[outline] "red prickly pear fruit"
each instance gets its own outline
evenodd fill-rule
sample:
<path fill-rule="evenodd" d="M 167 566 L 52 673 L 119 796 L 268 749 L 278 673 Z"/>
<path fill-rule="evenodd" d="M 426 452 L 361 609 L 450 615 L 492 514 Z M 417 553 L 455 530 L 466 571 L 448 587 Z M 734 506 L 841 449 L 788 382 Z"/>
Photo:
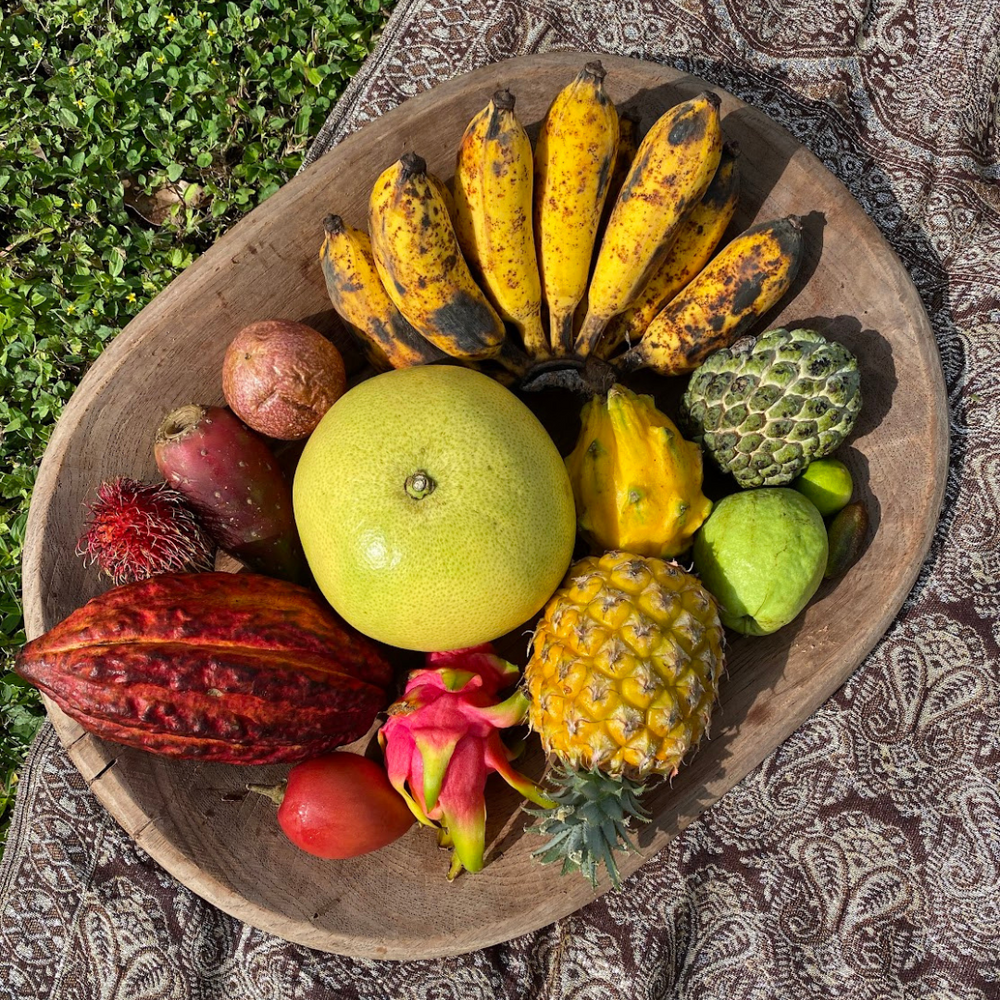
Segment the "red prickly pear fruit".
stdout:
<path fill-rule="evenodd" d="M 308 570 L 293 518 L 291 488 L 265 441 L 225 408 L 191 404 L 177 408 L 167 415 L 156 432 L 154 448 L 155 461 L 165 480 L 186 497 L 219 547 L 234 555 L 256 572 L 297 583 L 308 581 Z"/>

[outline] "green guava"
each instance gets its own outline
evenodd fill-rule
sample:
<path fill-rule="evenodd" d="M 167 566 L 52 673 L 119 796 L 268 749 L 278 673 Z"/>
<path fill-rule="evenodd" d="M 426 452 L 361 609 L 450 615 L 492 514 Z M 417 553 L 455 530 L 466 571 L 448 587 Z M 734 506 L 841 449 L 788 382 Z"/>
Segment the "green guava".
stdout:
<path fill-rule="evenodd" d="M 695 538 L 693 556 L 695 569 L 704 584 L 720 603 L 720 617 L 726 626 L 738 632 L 753 635 L 768 635 L 792 621 L 812 598 L 822 581 L 828 557 L 828 536 L 821 514 L 810 500 L 792 488 L 753 488 L 721 499 Z"/>

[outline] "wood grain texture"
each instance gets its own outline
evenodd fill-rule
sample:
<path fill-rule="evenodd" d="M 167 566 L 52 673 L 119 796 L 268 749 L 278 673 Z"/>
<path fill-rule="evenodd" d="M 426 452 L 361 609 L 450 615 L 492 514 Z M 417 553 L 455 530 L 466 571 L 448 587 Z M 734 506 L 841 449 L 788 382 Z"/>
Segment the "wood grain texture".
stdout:
<path fill-rule="evenodd" d="M 791 213 L 803 216 L 807 255 L 792 291 L 758 328 L 809 325 L 845 343 L 860 359 L 864 400 L 862 417 L 842 454 L 873 517 L 868 548 L 846 578 L 826 584 L 799 620 L 768 638 L 733 638 L 712 736 L 680 774 L 649 796 L 656 818 L 640 833 L 641 854 L 623 859 L 623 872 L 631 873 L 759 763 L 843 683 L 887 629 L 918 576 L 942 504 L 947 458 L 946 398 L 940 363 L 928 320 L 907 273 L 860 207 L 816 158 L 760 113 L 720 90 L 724 133 L 741 144 L 742 198 L 733 229 Z M 151 447 L 154 429 L 167 411 L 186 402 L 221 403 L 220 368 L 225 347 L 242 325 L 278 316 L 311 322 L 340 343 L 356 368 L 361 364 L 329 307 L 318 259 L 324 215 L 334 211 L 354 225 L 364 225 L 369 185 L 385 166 L 407 150 L 419 151 L 434 172 L 449 177 L 462 128 L 500 86 L 515 92 L 519 116 L 533 134 L 551 98 L 588 58 L 582 53 L 562 52 L 517 59 L 480 70 L 417 97 L 343 142 L 244 219 L 135 318 L 88 373 L 58 423 L 44 459 L 31 506 L 23 566 L 28 635 L 41 634 L 106 586 L 72 554 L 84 524 L 84 503 L 101 481 L 117 474 L 156 479 Z M 447 862 L 429 832 L 416 827 L 390 848 L 350 862 L 318 861 L 296 850 L 279 833 L 270 801 L 244 793 L 246 783 L 280 779 L 286 769 L 181 763 L 99 742 L 49 704 L 50 714 L 72 758 L 102 802 L 137 842 L 185 885 L 240 919 L 309 947 L 362 957 L 412 959 L 457 954 L 510 938 L 566 915 L 596 897 L 586 882 L 530 860 L 539 839 L 525 835 L 516 797 L 500 783 L 489 786 L 489 864 L 483 873 L 446 882 Z M 656 65 L 604 56 L 612 99 L 640 114 L 643 130 L 665 109 L 708 87 L 702 81 Z M 559 417 L 564 398 L 532 400 L 564 450 L 575 435 L 575 415 Z M 678 389 L 647 377 L 631 384 L 669 402 Z M 536 777 L 544 766 L 537 748 L 522 765 Z M 504 650 L 524 661 L 524 636 L 519 635 Z"/>

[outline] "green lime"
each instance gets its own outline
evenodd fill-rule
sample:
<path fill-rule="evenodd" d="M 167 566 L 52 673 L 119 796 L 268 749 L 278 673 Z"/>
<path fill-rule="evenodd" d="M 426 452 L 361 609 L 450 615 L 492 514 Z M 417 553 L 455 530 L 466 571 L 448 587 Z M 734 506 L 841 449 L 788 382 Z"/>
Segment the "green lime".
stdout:
<path fill-rule="evenodd" d="M 850 502 L 853 492 L 853 482 L 850 471 L 844 463 L 831 457 L 813 461 L 790 485 L 812 501 L 824 518 L 838 512 Z"/>

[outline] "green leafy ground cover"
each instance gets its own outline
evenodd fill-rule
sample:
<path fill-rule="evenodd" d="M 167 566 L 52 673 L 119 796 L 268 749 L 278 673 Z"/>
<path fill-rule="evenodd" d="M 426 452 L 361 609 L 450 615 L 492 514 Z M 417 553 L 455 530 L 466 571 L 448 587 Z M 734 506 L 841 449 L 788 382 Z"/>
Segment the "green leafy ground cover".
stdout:
<path fill-rule="evenodd" d="M 370 50 L 389 12 L 392 0 L 253 0 L 165 4 L 111 0 L 105 3 L 65 0 L 17 4 L 2 0 L 0 14 L 0 622 L 0 851 L 6 838 L 18 770 L 42 714 L 36 694 L 9 670 L 23 638 L 20 565 L 28 505 L 39 461 L 55 421 L 82 375 L 116 333 L 162 288 L 244 214 L 277 190 L 300 166 L 306 148 L 346 84 Z"/>

